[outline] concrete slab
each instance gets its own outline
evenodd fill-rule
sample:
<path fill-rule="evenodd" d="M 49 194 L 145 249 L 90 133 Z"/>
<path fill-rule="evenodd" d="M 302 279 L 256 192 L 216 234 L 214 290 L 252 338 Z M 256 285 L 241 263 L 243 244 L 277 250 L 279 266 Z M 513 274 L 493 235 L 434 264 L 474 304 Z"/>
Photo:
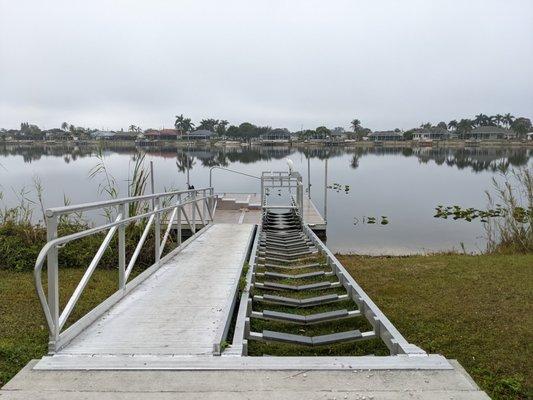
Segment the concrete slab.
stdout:
<path fill-rule="evenodd" d="M 67 399 L 130 399 L 135 398 L 165 400 L 170 399 L 251 399 L 255 400 L 290 399 L 405 399 L 434 400 L 448 399 L 463 400 L 485 400 L 489 399 L 462 371 L 454 368 L 445 370 L 355 370 L 317 371 L 301 369 L 289 371 L 285 370 L 259 370 L 173 371 L 34 371 L 31 362 L 0 391 L 0 400 Z"/>

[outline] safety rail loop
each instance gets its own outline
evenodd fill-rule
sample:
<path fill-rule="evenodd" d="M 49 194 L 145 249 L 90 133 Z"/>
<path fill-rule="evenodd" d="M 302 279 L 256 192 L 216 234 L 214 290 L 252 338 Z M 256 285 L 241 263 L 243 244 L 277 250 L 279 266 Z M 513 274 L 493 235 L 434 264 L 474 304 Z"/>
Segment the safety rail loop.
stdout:
<path fill-rule="evenodd" d="M 179 250 L 182 244 L 182 215 L 195 238 L 196 234 L 196 211 L 204 227 L 210 225 L 213 221 L 215 199 L 213 187 L 199 189 L 169 192 L 125 198 L 46 209 L 47 237 L 48 241 L 38 255 L 34 270 L 35 287 L 46 319 L 49 331 L 49 352 L 54 353 L 91 323 L 97 317 L 85 318 L 97 309 L 99 315 L 121 298 L 125 294 L 127 282 L 152 226 L 155 230 L 155 263 L 147 269 L 158 268 L 175 219 L 177 226 L 177 248 L 167 256 L 172 255 Z M 117 291 L 89 313 L 74 323 L 66 330 L 61 332 L 94 271 L 117 231 L 119 232 L 118 245 L 118 258 L 119 286 Z M 59 309 L 58 248 L 69 242 L 109 230 L 76 288 L 60 314 Z M 57 238 L 59 216 L 85 211 L 113 207 L 118 207 L 118 214 L 113 222 Z M 127 225 L 147 217 L 148 221 L 127 266 L 125 248 L 126 244 L 125 231 Z M 126 205 L 153 199 L 155 205 L 152 211 L 128 217 Z M 48 286 L 48 297 L 44 292 L 41 275 L 45 259 L 47 262 Z M 161 217 L 172 210 L 162 241 L 161 238 Z M 176 201 L 168 206 L 161 206 L 161 200 L 171 201 L 175 197 Z M 191 219 L 184 208 L 190 203 L 191 209 Z"/>

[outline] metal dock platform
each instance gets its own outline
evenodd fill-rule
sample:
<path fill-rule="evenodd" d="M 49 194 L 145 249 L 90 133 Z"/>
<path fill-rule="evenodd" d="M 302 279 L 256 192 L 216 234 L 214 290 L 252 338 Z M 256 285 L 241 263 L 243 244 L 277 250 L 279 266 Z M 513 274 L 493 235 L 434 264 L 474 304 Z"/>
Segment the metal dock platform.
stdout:
<path fill-rule="evenodd" d="M 485 400 L 489 397 L 479 389 L 460 365 L 441 356 L 428 354 L 405 339 L 347 272 L 313 231 L 306 214 L 301 179 L 297 173 L 271 172 L 262 175 L 260 208 L 248 212 L 259 212 L 261 224 L 249 223 L 245 214 L 237 222 L 217 216 L 219 203 L 225 199 L 214 195 L 214 188 L 162 193 L 51 209 L 47 210 L 48 240 L 35 264 L 35 284 L 49 331 L 49 355 L 31 362 L 0 390 L 0 399 L 146 399 L 150 400 L 185 399 L 395 399 L 444 399 Z M 58 254 L 65 243 L 87 236 L 104 233 L 103 241 L 76 289 L 66 302 L 59 302 Z M 117 264 L 118 290 L 84 316 L 70 325 L 66 323 L 104 253 L 112 242 L 118 245 Z M 337 353 L 332 356 L 247 356 L 251 343 L 281 342 L 296 346 L 327 346 L 347 340 L 357 345 L 364 340 L 380 341 L 389 354 L 356 356 Z M 61 237 L 56 234 L 59 219 L 71 213 L 102 208 L 116 210 L 113 222 Z M 338 319 L 366 321 L 369 331 L 352 330 L 317 336 L 289 333 L 293 324 L 326 324 Z M 154 240 L 154 264 L 133 278 L 132 272 L 142 247 L 148 240 Z M 284 188 L 295 189 L 288 204 L 276 205 L 264 196 L 266 186 L 276 187 L 279 182 Z M 126 226 L 138 223 L 144 230 L 134 251 L 127 255 L 125 245 Z M 285 331 L 254 331 L 254 320 L 269 320 Z M 325 307 L 331 299 L 338 309 L 320 313 L 302 313 L 302 308 Z M 285 311 L 257 308 L 265 299 L 271 308 L 281 304 Z M 183 241 L 184 224 L 193 235 Z M 42 282 L 43 268 L 48 276 L 46 292 Z M 176 245 L 172 250 L 164 252 L 171 240 Z M 335 293 L 325 295 L 319 291 L 330 289 Z M 289 284 L 275 279 L 292 280 Z M 196 223 L 198 216 L 202 229 Z"/>

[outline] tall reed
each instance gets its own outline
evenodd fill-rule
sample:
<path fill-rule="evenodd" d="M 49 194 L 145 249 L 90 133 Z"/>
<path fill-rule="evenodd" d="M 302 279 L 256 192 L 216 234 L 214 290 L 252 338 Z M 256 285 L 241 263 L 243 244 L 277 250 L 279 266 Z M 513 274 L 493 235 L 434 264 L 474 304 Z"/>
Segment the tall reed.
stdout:
<path fill-rule="evenodd" d="M 533 253 L 533 168 L 527 166 L 518 169 L 514 169 L 502 173 L 503 180 L 492 179 L 494 194 L 488 191 L 486 193 L 490 208 L 499 207 L 506 211 L 499 217 L 491 218 L 484 224 L 487 238 L 487 251 L 495 253 Z"/>

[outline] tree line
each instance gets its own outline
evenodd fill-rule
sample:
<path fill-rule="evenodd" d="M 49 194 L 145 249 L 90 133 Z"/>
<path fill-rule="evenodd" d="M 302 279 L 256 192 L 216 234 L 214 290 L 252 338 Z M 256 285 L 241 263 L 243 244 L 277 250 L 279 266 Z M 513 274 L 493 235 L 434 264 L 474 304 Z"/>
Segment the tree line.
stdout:
<path fill-rule="evenodd" d="M 323 139 L 342 134 L 354 139 L 360 139 L 373 131 L 363 126 L 360 119 L 355 118 L 350 121 L 350 127 L 347 131 L 342 127 L 328 128 L 324 126 L 292 132 L 285 128 L 273 129 L 269 126 L 261 126 L 248 122 L 244 122 L 238 125 L 230 125 L 227 120 L 210 118 L 201 119 L 196 126 L 192 119 L 182 115 L 175 115 L 174 128 L 183 135 L 198 130 L 207 130 L 221 137 L 240 139 L 248 139 L 255 138 L 273 131 L 281 132 L 294 135 L 301 139 Z M 410 139 L 414 133 L 426 130 L 452 131 L 460 135 L 467 133 L 480 126 L 493 126 L 511 129 L 521 137 L 533 130 L 531 119 L 524 117 L 514 117 L 511 113 L 491 115 L 481 113 L 472 118 L 454 119 L 448 122 L 442 121 L 435 124 L 428 122 L 422 124 L 418 127 L 405 130 L 395 128 L 395 132 L 402 133 L 405 139 Z M 97 131 L 97 129 L 86 128 L 63 122 L 60 128 L 43 131 L 37 125 L 24 122 L 20 124 L 20 130 L 12 130 L 0 129 L 0 135 L 13 134 L 36 139 L 44 139 L 46 131 L 58 134 L 63 133 L 82 138 L 89 137 L 91 133 Z M 143 129 L 131 123 L 126 132 L 137 133 L 142 133 Z"/>

